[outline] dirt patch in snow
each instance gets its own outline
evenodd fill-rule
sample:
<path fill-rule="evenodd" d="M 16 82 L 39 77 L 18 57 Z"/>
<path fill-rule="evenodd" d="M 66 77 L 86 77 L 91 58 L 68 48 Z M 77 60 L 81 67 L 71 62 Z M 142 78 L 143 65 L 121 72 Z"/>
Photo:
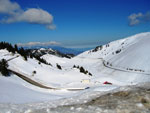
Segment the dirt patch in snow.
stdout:
<path fill-rule="evenodd" d="M 66 113 L 72 113 L 76 112 L 81 113 L 149 113 L 150 111 L 150 83 L 148 87 L 148 85 L 140 87 L 131 87 L 129 90 L 125 91 L 120 91 L 112 93 L 109 93 L 107 94 L 94 99 L 87 103 L 83 104 L 75 105 L 71 105 L 63 106 L 51 109 L 49 110 L 53 113 L 63 112 Z"/>

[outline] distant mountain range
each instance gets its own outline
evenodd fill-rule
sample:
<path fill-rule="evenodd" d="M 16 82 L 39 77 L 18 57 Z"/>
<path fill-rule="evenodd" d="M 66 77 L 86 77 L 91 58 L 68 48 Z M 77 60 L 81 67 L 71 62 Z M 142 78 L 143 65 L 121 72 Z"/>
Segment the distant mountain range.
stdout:
<path fill-rule="evenodd" d="M 59 46 L 24 46 L 25 49 L 38 49 L 43 48 L 47 49 L 50 48 L 54 50 L 56 50 L 62 53 L 67 54 L 72 54 L 77 55 L 85 51 L 92 49 L 93 48 L 67 48 Z"/>

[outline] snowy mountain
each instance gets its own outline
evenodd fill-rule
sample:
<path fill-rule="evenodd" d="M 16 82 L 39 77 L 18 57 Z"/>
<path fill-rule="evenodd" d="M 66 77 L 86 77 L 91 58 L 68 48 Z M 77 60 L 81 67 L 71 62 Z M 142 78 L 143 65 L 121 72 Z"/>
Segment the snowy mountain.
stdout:
<path fill-rule="evenodd" d="M 32 102 L 36 102 L 36 103 L 44 101 L 46 104 L 42 104 L 42 107 L 46 107 L 49 101 L 54 101 L 53 105 L 56 107 L 58 105 L 64 105 L 70 102 L 70 104 L 77 103 L 81 102 L 83 98 L 87 98 L 85 100 L 86 103 L 90 98 L 90 95 L 96 96 L 96 92 L 106 93 L 117 90 L 123 87 L 130 85 L 136 85 L 140 83 L 146 82 L 150 82 L 150 71 L 149 67 L 150 61 L 147 59 L 150 59 L 149 49 L 150 49 L 149 42 L 150 44 L 150 32 L 142 33 L 129 37 L 119 40 L 111 42 L 105 45 L 99 46 L 94 49 L 85 52 L 74 57 L 70 59 L 65 57 L 61 57 L 57 54 L 48 54 L 51 52 L 56 52 L 52 50 L 39 49 L 34 51 L 35 54 L 43 54 L 39 57 L 52 65 L 45 64 L 39 61 L 35 58 L 28 57 L 26 61 L 18 52 L 12 53 L 5 49 L 0 49 L 0 59 L 6 59 L 8 63 L 8 68 L 11 73 L 11 77 L 6 77 L 0 76 L 0 90 L 4 92 L 0 92 L 1 99 L 0 100 L 0 108 L 2 108 L 3 104 L 14 103 L 16 104 L 21 103 L 28 103 L 32 106 Z M 22 106 L 20 113 L 24 109 Z M 6 109 L 2 109 L 5 111 L 10 111 Z M 61 98 L 63 100 L 60 102 Z M 125 90 L 124 88 L 121 90 Z"/>
<path fill-rule="evenodd" d="M 23 46 L 23 48 L 28 49 L 39 49 L 43 48 L 46 49 L 50 49 L 50 48 L 54 50 L 58 51 L 65 54 L 72 54 L 77 55 L 87 50 L 90 50 L 92 48 L 68 48 L 60 46 L 38 46 L 34 45 L 36 46 Z"/>
<path fill-rule="evenodd" d="M 149 64 L 150 66 L 150 60 L 149 62 L 150 55 L 148 52 L 148 51 L 150 48 L 149 44 L 150 40 L 150 34 L 148 31 L 147 33 L 143 33 L 132 36 L 127 38 L 112 42 L 103 46 L 100 46 L 95 52 L 96 48 L 95 50 L 88 51 L 84 53 L 79 55 L 79 57 L 97 58 L 103 58 L 109 65 L 109 66 L 113 67 L 117 69 L 128 70 L 134 70 L 138 72 L 140 72 L 140 71 L 144 73 L 150 73 Z"/>
<path fill-rule="evenodd" d="M 48 49 L 42 48 L 38 49 L 30 49 L 30 50 L 32 53 L 33 54 L 40 56 L 42 56 L 46 54 L 54 55 L 60 57 L 64 57 L 69 58 L 74 57 L 74 54 L 65 54 L 60 52 L 56 50 L 51 49 L 51 48 Z"/>

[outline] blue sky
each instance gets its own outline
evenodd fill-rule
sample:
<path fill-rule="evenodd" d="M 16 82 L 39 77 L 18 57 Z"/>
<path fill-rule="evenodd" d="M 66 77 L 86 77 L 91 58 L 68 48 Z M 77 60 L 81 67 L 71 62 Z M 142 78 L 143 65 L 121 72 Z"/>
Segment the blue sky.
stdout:
<path fill-rule="evenodd" d="M 46 12 L 53 16 L 53 20 L 51 21 L 42 20 L 30 21 L 30 19 L 27 19 L 28 16 L 23 19 L 18 20 L 13 17 L 13 21 L 9 23 L 10 22 L 1 22 L 0 27 L 0 41 L 6 41 L 14 44 L 15 43 L 41 42 L 46 42 L 55 41 L 61 43 L 61 45 L 68 47 L 88 47 L 95 46 L 128 36 L 133 35 L 137 33 L 146 32 L 150 31 L 150 13 L 149 15 L 150 9 L 150 0 L 6 0 L 12 3 L 16 2 L 20 8 L 16 10 L 19 12 L 22 10 L 22 13 L 29 10 L 30 8 L 41 9 Z M 12 16 L 7 7 L 7 12 L 0 9 L 0 20 L 6 19 Z M 56 29 L 47 29 L 47 23 L 49 27 L 50 26 L 56 26 Z M 133 16 L 129 21 L 129 16 Z M 43 21 L 47 21 L 44 24 Z M 5 0 L 0 0 L 1 2 Z"/>

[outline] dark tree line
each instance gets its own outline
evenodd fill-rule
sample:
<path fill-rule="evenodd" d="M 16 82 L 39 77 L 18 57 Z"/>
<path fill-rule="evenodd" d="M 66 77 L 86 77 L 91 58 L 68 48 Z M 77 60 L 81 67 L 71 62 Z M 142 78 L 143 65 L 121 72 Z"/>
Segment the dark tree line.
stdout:
<path fill-rule="evenodd" d="M 48 65 L 52 65 L 49 63 L 44 59 L 37 55 L 31 54 L 30 53 L 30 58 L 34 58 L 33 57 L 38 60 L 38 61 Z"/>
<path fill-rule="evenodd" d="M 10 43 L 4 42 L 0 42 L 0 49 L 6 49 L 10 52 L 15 53 L 17 52 L 18 53 L 22 56 L 23 56 L 26 61 L 27 59 L 27 53 L 28 55 L 27 51 L 22 48 L 17 48 L 19 47 L 15 44 L 13 47 Z"/>
<path fill-rule="evenodd" d="M 0 49 L 6 49 L 10 52 L 15 53 L 16 50 L 15 49 L 10 43 L 2 42 L 0 42 Z"/>
<path fill-rule="evenodd" d="M 38 55 L 37 55 L 33 53 L 32 52 L 30 49 L 24 49 L 23 47 L 19 48 L 18 47 L 16 44 L 13 46 L 9 43 L 5 42 L 0 42 L 0 49 L 6 49 L 10 52 L 14 53 L 18 52 L 16 53 L 20 54 L 26 61 L 28 57 L 29 58 L 30 56 L 30 58 L 34 58 L 38 60 L 38 61 L 48 65 L 52 65 L 51 64 L 46 62 L 47 61 L 40 57 L 42 56 Z"/>
<path fill-rule="evenodd" d="M 81 66 L 81 67 L 74 65 L 73 68 L 75 68 L 79 69 L 81 73 L 87 74 L 91 76 L 92 76 L 92 74 L 86 70 Z"/>

